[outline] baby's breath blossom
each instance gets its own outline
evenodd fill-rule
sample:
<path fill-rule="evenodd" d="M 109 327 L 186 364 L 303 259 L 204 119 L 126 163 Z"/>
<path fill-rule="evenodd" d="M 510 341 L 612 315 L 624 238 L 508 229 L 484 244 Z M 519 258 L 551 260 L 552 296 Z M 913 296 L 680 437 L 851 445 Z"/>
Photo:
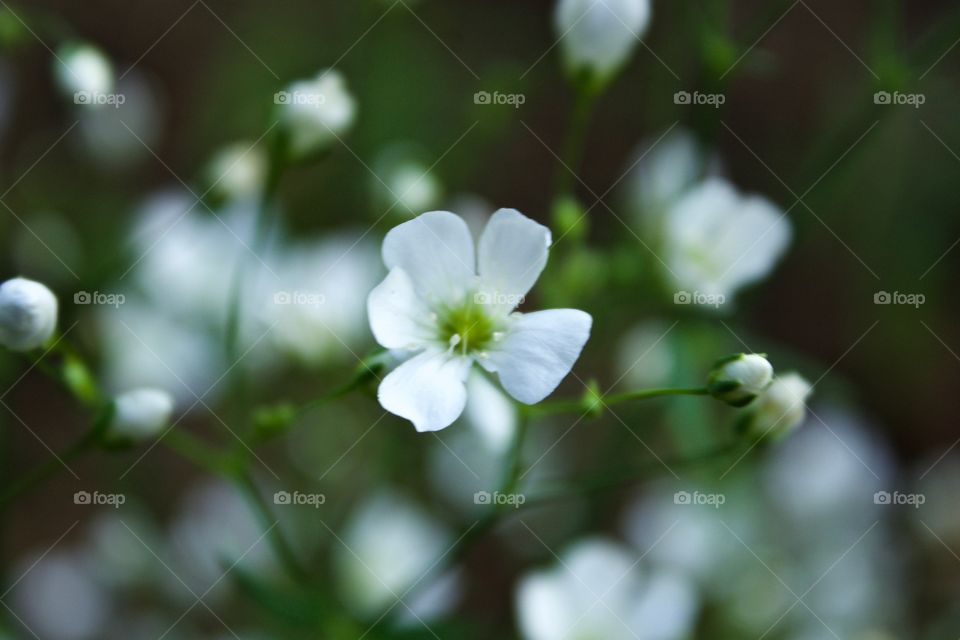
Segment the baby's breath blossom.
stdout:
<path fill-rule="evenodd" d="M 624 64 L 644 35 L 650 20 L 651 9 L 649 0 L 559 0 L 555 13 L 555 28 L 569 73 L 577 79 L 587 73 L 601 82 L 611 76 Z"/>
<path fill-rule="evenodd" d="M 258 196 L 262 188 L 267 171 L 267 159 L 261 147 L 249 142 L 238 142 L 223 148 L 214 155 L 207 169 L 210 190 L 225 198 L 252 198 Z"/>
<path fill-rule="evenodd" d="M 356 105 L 353 96 L 349 93 L 343 76 L 335 70 L 327 69 L 319 73 L 315 78 L 292 83 L 286 90 L 278 92 L 275 96 L 288 138 L 291 152 L 296 157 L 305 157 L 324 149 L 349 129 L 355 119 Z"/>
<path fill-rule="evenodd" d="M 687 637 L 695 620 L 697 597 L 691 582 L 673 571 L 658 571 L 650 575 L 643 575 L 634 552 L 612 541 L 597 538 L 581 541 L 564 554 L 559 566 L 527 575 L 520 581 L 516 597 L 521 635 L 528 640 L 573 640 L 581 638 L 602 638 L 606 640 L 627 640 L 631 638 L 646 638 L 660 640 L 676 640 Z"/>
<path fill-rule="evenodd" d="M 781 210 L 765 198 L 755 195 L 743 196 L 730 182 L 717 178 L 708 178 L 690 190 L 676 202 L 662 221 L 662 256 L 676 285 L 686 290 L 729 299 L 739 289 L 766 276 L 787 248 L 792 234 L 790 224 Z"/>
<path fill-rule="evenodd" d="M 751 405 L 749 420 L 749 432 L 759 437 L 779 438 L 789 433 L 804 421 L 806 413 L 806 401 L 812 392 L 812 385 L 797 373 L 788 373 L 773 380 Z"/>
<path fill-rule="evenodd" d="M 168 425 L 174 408 L 174 401 L 171 395 L 165 391 L 151 388 L 139 388 L 121 394 L 114 399 L 114 413 L 108 431 L 108 436 L 113 439 L 137 442 L 158 435 L 162 429 Z"/>
<path fill-rule="evenodd" d="M 768 386 L 773 378 L 773 368 L 769 361 L 761 354 L 745 354 L 741 353 L 724 359 L 718 362 L 709 377 L 708 387 L 713 396 L 733 406 L 740 407 L 747 405 Z"/>
<path fill-rule="evenodd" d="M 418 431 L 436 431 L 449 425 L 462 413 L 468 396 L 465 381 L 473 363 L 498 376 L 503 388 L 518 401 L 534 405 L 550 394 L 571 369 L 589 336 L 592 320 L 583 310 L 559 309 L 522 314 L 515 311 L 546 265 L 551 238 L 550 230 L 512 209 L 501 209 L 492 216 L 475 249 L 468 227 L 460 217 L 445 211 L 428 212 L 391 230 L 384 240 L 382 254 L 390 274 L 368 297 L 368 313 L 374 337 L 383 347 L 404 353 L 408 359 L 385 378 L 379 387 L 379 400 L 386 410 L 412 421 Z"/>
<path fill-rule="evenodd" d="M 112 93 L 115 81 L 112 63 L 98 48 L 88 43 L 80 43 L 72 42 L 61 47 L 53 62 L 56 79 L 62 91 L 79 104 L 96 105 L 95 96 Z"/>
<path fill-rule="evenodd" d="M 53 293 L 44 285 L 38 282 L 19 277 L 7 281 L 0 285 L 0 344 L 14 351 L 27 351 L 41 347 L 51 338 L 56 328 L 58 309 L 58 302 Z"/>

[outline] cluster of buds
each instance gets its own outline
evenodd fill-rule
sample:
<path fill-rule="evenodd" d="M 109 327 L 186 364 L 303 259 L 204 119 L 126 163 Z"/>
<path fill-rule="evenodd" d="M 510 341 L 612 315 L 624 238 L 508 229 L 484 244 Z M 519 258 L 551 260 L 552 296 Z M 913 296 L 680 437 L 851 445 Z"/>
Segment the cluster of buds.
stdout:
<path fill-rule="evenodd" d="M 764 354 L 745 354 L 741 353 L 726 357 L 717 362 L 708 379 L 707 390 L 716 398 L 734 407 L 750 407 L 744 421 L 746 432 L 754 437 L 776 439 L 784 436 L 800 425 L 805 417 L 805 403 L 812 391 L 812 386 L 797 373 L 789 373 L 775 378 L 773 367 Z"/>

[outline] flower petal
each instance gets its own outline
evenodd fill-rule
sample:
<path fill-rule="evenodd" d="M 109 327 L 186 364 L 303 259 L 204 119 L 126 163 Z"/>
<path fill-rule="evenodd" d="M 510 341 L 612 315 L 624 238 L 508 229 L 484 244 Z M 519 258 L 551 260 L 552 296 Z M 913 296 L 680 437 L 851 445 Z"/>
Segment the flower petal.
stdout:
<path fill-rule="evenodd" d="M 416 292 L 412 281 L 407 273 L 400 267 L 391 270 L 387 276 L 368 296 L 367 306 L 371 329 L 377 342 L 382 346 L 389 349 L 416 349 L 422 347 L 430 339 L 429 309 Z"/>
<path fill-rule="evenodd" d="M 434 296 L 443 300 L 458 299 L 467 291 L 475 277 L 475 261 L 473 241 L 466 223 L 459 216 L 443 210 L 425 213 L 390 230 L 384 239 L 382 252 L 384 261 L 388 269 L 402 267 L 410 277 L 417 292 L 427 298 Z"/>
<path fill-rule="evenodd" d="M 517 306 L 536 281 L 546 264 L 552 235 L 549 229 L 513 209 L 500 209 L 494 213 L 480 238 L 478 246 L 478 270 L 483 288 L 494 296 L 491 301 L 495 304 L 507 306 L 511 309 Z"/>
<path fill-rule="evenodd" d="M 497 372 L 501 383 L 507 392 L 516 399 L 527 404 L 535 404 L 551 394 L 573 366 L 589 336 L 592 323 L 592 317 L 583 311 L 572 309 L 554 309 L 515 316 L 502 342 L 481 362 L 488 370 Z"/>
<path fill-rule="evenodd" d="M 380 403 L 387 411 L 411 421 L 419 432 L 440 430 L 448 426 L 458 418 L 464 409 L 467 395 L 464 383 L 471 363 L 469 359 L 434 350 L 428 350 L 408 360 L 384 378 L 379 387 L 378 396 Z"/>

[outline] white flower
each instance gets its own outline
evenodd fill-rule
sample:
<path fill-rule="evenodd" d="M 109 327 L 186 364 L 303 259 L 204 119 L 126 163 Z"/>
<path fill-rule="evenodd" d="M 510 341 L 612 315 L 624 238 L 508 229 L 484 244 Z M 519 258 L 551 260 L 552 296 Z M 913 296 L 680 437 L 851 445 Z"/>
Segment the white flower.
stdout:
<path fill-rule="evenodd" d="M 360 615 L 377 615 L 395 603 L 399 594 L 405 594 L 428 572 L 453 539 L 449 531 L 403 495 L 384 491 L 365 501 L 349 519 L 343 534 L 344 541 L 335 560 L 338 585 L 347 603 Z M 427 599 L 408 603 L 418 616 L 428 619 L 449 608 L 458 596 L 455 574 L 440 577 L 436 583 L 419 585 L 426 588 Z M 434 584 L 446 584 L 447 589 L 435 591 Z"/>
<path fill-rule="evenodd" d="M 655 227 L 669 207 L 697 183 L 707 168 L 708 161 L 694 134 L 688 130 L 677 127 L 665 133 L 644 142 L 636 153 L 635 166 L 627 183 L 627 196 L 631 204 L 647 223 Z"/>
<path fill-rule="evenodd" d="M 109 60 L 99 49 L 88 43 L 71 43 L 61 47 L 54 59 L 55 76 L 62 91 L 80 104 L 92 105 L 96 102 L 90 98 L 93 94 L 102 95 L 112 92 L 114 85 L 114 73 L 112 65 Z M 86 93 L 86 97 L 75 95 L 78 93 Z"/>
<path fill-rule="evenodd" d="M 17 575 L 23 577 L 12 585 L 11 601 L 22 623 L 30 629 L 33 636 L 57 640 L 88 640 L 104 636 L 105 628 L 115 613 L 109 591 L 99 582 L 97 567 L 91 565 L 87 557 L 73 549 L 55 548 L 46 553 L 25 558 L 15 570 Z"/>
<path fill-rule="evenodd" d="M 269 278 L 265 284 L 269 285 L 268 298 L 261 303 L 261 332 L 273 327 L 267 338 L 282 351 L 309 365 L 317 365 L 349 354 L 370 337 L 366 330 L 366 307 L 364 297 L 356 295 L 356 291 L 369 291 L 382 277 L 382 268 L 378 265 L 376 245 L 363 239 L 362 232 L 356 231 L 285 246 L 277 253 L 275 270 L 280 280 Z"/>
<path fill-rule="evenodd" d="M 812 386 L 798 374 L 790 373 L 774 379 L 756 399 L 751 406 L 750 424 L 750 432 L 758 436 L 776 438 L 785 435 L 801 424 L 805 418 L 805 403 L 812 392 Z"/>
<path fill-rule="evenodd" d="M 602 80 L 609 77 L 621 67 L 631 54 L 645 32 L 650 20 L 651 8 L 649 0 L 559 0 L 555 13 L 555 28 L 568 69 L 575 77 L 585 71 Z"/>
<path fill-rule="evenodd" d="M 333 69 L 323 70 L 315 79 L 294 82 L 287 89 L 276 94 L 275 100 L 279 104 L 288 134 L 292 154 L 301 157 L 321 150 L 348 130 L 355 118 L 356 108 L 355 100 L 348 91 L 342 75 Z"/>
<path fill-rule="evenodd" d="M 151 388 L 142 388 L 125 392 L 114 399 L 114 412 L 108 432 L 111 437 L 125 440 L 140 441 L 155 436 L 168 425 L 174 408 L 174 401 L 171 395 L 165 391 Z"/>
<path fill-rule="evenodd" d="M 578 310 L 561 309 L 522 314 L 514 312 L 545 266 L 551 239 L 550 230 L 512 209 L 501 209 L 492 216 L 476 248 L 465 221 L 448 211 L 428 212 L 391 230 L 384 240 L 382 254 L 390 274 L 368 297 L 368 310 L 372 331 L 378 343 L 387 348 L 405 350 L 410 358 L 387 376 L 379 387 L 379 401 L 386 410 L 412 421 L 418 431 L 434 431 L 450 425 L 462 413 L 468 395 L 464 383 L 474 361 L 490 373 L 497 373 L 504 389 L 519 402 L 535 404 L 550 394 L 570 371 L 589 336 L 592 320 L 589 314 Z"/>
<path fill-rule="evenodd" d="M 709 377 L 708 387 L 713 396 L 733 406 L 740 407 L 747 405 L 770 384 L 773 378 L 773 368 L 769 361 L 761 354 L 745 354 L 741 353 L 719 361 Z"/>
<path fill-rule="evenodd" d="M 521 635 L 528 640 L 576 640 L 581 638 L 671 640 L 687 637 L 695 620 L 697 598 L 690 582 L 671 572 L 662 572 L 647 576 L 641 574 L 635 554 L 628 549 L 605 539 L 589 539 L 579 543 L 565 553 L 559 566 L 528 575 L 521 580 L 516 596 Z"/>
<path fill-rule="evenodd" d="M 690 190 L 672 207 L 663 223 L 663 257 L 677 287 L 702 294 L 725 296 L 728 300 L 740 288 L 764 277 L 773 267 L 788 246 L 792 233 L 790 225 L 782 211 L 766 199 L 758 196 L 742 196 L 729 182 L 716 178 L 709 178 Z"/>
<path fill-rule="evenodd" d="M 207 171 L 211 190 L 226 198 L 256 198 L 262 189 L 267 170 L 267 159 L 261 147 L 245 142 L 238 142 L 230 145 L 218 151 L 209 164 Z"/>
<path fill-rule="evenodd" d="M 7 281 L 0 285 L 0 344 L 14 351 L 28 351 L 40 347 L 51 338 L 55 330 L 57 321 L 58 303 L 53 293 L 44 284 L 19 277 Z"/>

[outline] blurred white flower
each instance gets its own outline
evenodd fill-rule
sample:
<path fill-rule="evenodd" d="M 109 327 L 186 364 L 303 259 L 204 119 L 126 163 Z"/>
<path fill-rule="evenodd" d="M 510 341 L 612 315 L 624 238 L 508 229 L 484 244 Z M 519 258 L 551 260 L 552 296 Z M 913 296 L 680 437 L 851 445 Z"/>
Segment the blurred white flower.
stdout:
<path fill-rule="evenodd" d="M 488 451 L 498 454 L 506 452 L 513 440 L 518 421 L 518 411 L 513 402 L 483 374 L 474 370 L 468 375 L 466 384 L 468 397 L 465 409 L 465 416 L 469 424 L 477 432 Z"/>
<path fill-rule="evenodd" d="M 167 572 L 154 555 L 152 550 L 161 548 L 162 542 L 148 515 L 133 504 L 126 503 L 121 513 L 114 509 L 99 511 L 90 525 L 82 551 L 96 569 L 98 578 L 106 585 L 113 589 L 130 589 L 139 584 L 152 584 L 157 576 Z"/>
<path fill-rule="evenodd" d="M 750 403 L 769 385 L 773 378 L 773 368 L 769 361 L 764 356 L 757 354 L 745 354 L 741 353 L 721 360 L 710 374 L 708 380 L 708 387 L 713 396 L 735 407 L 741 407 Z"/>
<path fill-rule="evenodd" d="M 265 530 L 244 499 L 233 487 L 216 481 L 210 481 L 192 489 L 183 499 L 170 529 L 168 544 L 172 550 L 173 569 L 195 594 L 208 592 L 211 600 L 222 596 L 230 581 L 222 578 L 230 566 L 236 564 L 240 569 L 270 574 L 276 570 L 275 556 L 265 535 Z M 191 602 L 195 597 L 172 575 L 168 586 L 173 593 Z"/>
<path fill-rule="evenodd" d="M 179 403 L 189 407 L 196 401 L 196 397 L 207 393 L 206 402 L 214 397 L 219 387 L 212 387 L 225 369 L 221 345 L 205 327 L 167 313 L 163 307 L 130 300 L 117 309 L 105 306 L 97 308 L 98 328 L 101 338 L 105 387 L 114 392 L 136 386 L 143 386 L 167 389 Z"/>
<path fill-rule="evenodd" d="M 165 391 L 153 388 L 138 388 L 119 395 L 114 399 L 114 414 L 108 429 L 108 438 L 136 442 L 157 436 L 169 423 L 174 407 L 174 401 L 171 395 Z"/>
<path fill-rule="evenodd" d="M 357 292 L 371 290 L 382 276 L 382 270 L 377 261 L 375 245 L 363 239 L 361 232 L 350 232 L 286 246 L 277 253 L 275 268 L 279 280 L 266 279 L 273 291 L 265 291 L 258 306 L 261 310 L 261 324 L 272 327 L 267 338 L 282 351 L 307 364 L 315 365 L 345 357 L 353 358 L 351 352 L 369 338 L 366 328 L 366 302 Z"/>
<path fill-rule="evenodd" d="M 337 580 L 345 601 L 357 614 L 366 616 L 380 614 L 394 604 L 397 598 L 415 585 L 453 542 L 450 532 L 404 496 L 391 492 L 382 492 L 364 501 L 349 518 L 336 559 Z M 435 579 L 444 584 L 445 589 L 434 589 L 432 583 L 423 583 L 430 597 L 418 602 L 404 601 L 420 618 L 428 620 L 450 609 L 459 596 L 459 580 L 448 575 Z"/>
<path fill-rule="evenodd" d="M 666 640 L 680 640 L 692 631 L 698 606 L 696 593 L 687 581 L 675 574 L 663 572 L 646 576 L 640 571 L 638 557 L 630 550 L 605 539 L 589 539 L 580 542 L 563 554 L 558 566 L 526 575 L 518 585 L 516 598 L 521 634 L 528 640 L 576 640 L 582 638 Z"/>
<path fill-rule="evenodd" d="M 5 281 L 0 287 L 0 344 L 14 351 L 27 351 L 41 347 L 53 336 L 57 324 L 58 304 L 56 297 L 46 286 L 38 282 L 19 277 Z"/>
<path fill-rule="evenodd" d="M 589 336 L 592 318 L 580 310 L 562 309 L 522 314 L 514 312 L 545 266 L 551 238 L 550 230 L 512 209 L 501 209 L 494 214 L 475 248 L 464 220 L 449 212 L 428 212 L 389 231 L 383 243 L 383 259 L 390 272 L 384 281 L 369 294 L 368 313 L 376 342 L 389 349 L 405 349 L 410 357 L 381 382 L 378 397 L 383 408 L 413 422 L 418 431 L 434 431 L 450 425 L 462 413 L 468 396 L 464 382 L 474 361 L 489 372 L 496 372 L 506 392 L 523 403 L 535 404 L 551 393 L 571 369 Z"/>
<path fill-rule="evenodd" d="M 389 202 L 389 206 L 395 206 L 402 212 L 412 216 L 436 206 L 441 196 L 442 186 L 437 177 L 424 165 L 414 162 L 409 162 L 394 167 L 382 178 L 385 184 L 376 183 L 385 190 L 384 199 Z"/>
<path fill-rule="evenodd" d="M 161 118 L 163 111 L 162 89 L 153 79 L 134 70 L 118 80 L 110 103 L 94 109 L 83 109 L 78 115 L 79 123 L 78 128 L 85 150 L 96 162 L 113 171 L 124 172 L 136 167 L 138 161 L 151 156 L 151 148 L 155 147 L 162 133 Z"/>
<path fill-rule="evenodd" d="M 790 224 L 780 209 L 761 196 L 743 196 L 729 183 L 718 178 L 708 178 L 681 197 L 670 210 L 663 222 L 662 255 L 677 288 L 720 297 L 729 301 L 737 290 L 766 276 L 786 250 L 792 235 Z"/>
<path fill-rule="evenodd" d="M 803 422 L 806 416 L 806 401 L 812 393 L 812 387 L 804 378 L 795 373 L 788 373 L 773 380 L 751 405 L 749 418 L 749 431 L 755 436 L 769 438 L 780 438 L 791 432 Z"/>
<path fill-rule="evenodd" d="M 647 140 L 637 152 L 634 167 L 626 184 L 627 197 L 632 208 L 655 228 L 657 223 L 672 204 L 697 183 L 704 174 L 706 161 L 704 153 L 692 132 L 681 128 L 675 128 L 660 137 Z"/>
<path fill-rule="evenodd" d="M 295 157 L 305 157 L 322 150 L 348 130 L 355 119 L 356 105 L 354 98 L 348 91 L 343 76 L 335 69 L 322 70 L 314 79 L 297 81 L 275 95 L 289 140 L 290 148 Z"/>
<path fill-rule="evenodd" d="M 575 79 L 586 71 L 601 81 L 611 76 L 624 64 L 641 40 L 649 24 L 651 9 L 650 0 L 559 0 L 556 6 L 554 26 L 568 70 Z"/>
<path fill-rule="evenodd" d="M 88 43 L 71 42 L 60 47 L 53 61 L 54 73 L 60 89 L 69 98 L 80 104 L 96 107 L 96 102 L 90 99 L 90 95 L 95 94 L 103 95 L 112 92 L 115 80 L 113 67 L 110 61 L 102 51 Z M 77 93 L 87 93 L 87 99 L 77 98 Z"/>
<path fill-rule="evenodd" d="M 232 144 L 218 151 L 211 160 L 206 170 L 211 192 L 228 199 L 256 198 L 261 192 L 267 172 L 267 157 L 260 146 L 245 141 Z"/>
<path fill-rule="evenodd" d="M 12 608 L 35 636 L 51 640 L 92 640 L 100 638 L 111 614 L 110 594 L 97 581 L 95 567 L 90 566 L 81 554 L 74 551 L 55 549 L 38 558 L 28 559 L 13 573 L 23 578 L 15 585 L 12 597 L 14 603 Z"/>
<path fill-rule="evenodd" d="M 775 449 L 764 463 L 764 480 L 762 484 L 775 508 L 787 522 L 796 527 L 812 522 L 823 523 L 814 528 L 831 537 L 837 529 L 864 527 L 876 520 L 879 507 L 874 500 L 874 493 L 889 486 L 896 472 L 889 446 L 878 437 L 876 428 L 845 411 L 829 408 L 819 413 L 825 425 L 817 420 Z"/>

